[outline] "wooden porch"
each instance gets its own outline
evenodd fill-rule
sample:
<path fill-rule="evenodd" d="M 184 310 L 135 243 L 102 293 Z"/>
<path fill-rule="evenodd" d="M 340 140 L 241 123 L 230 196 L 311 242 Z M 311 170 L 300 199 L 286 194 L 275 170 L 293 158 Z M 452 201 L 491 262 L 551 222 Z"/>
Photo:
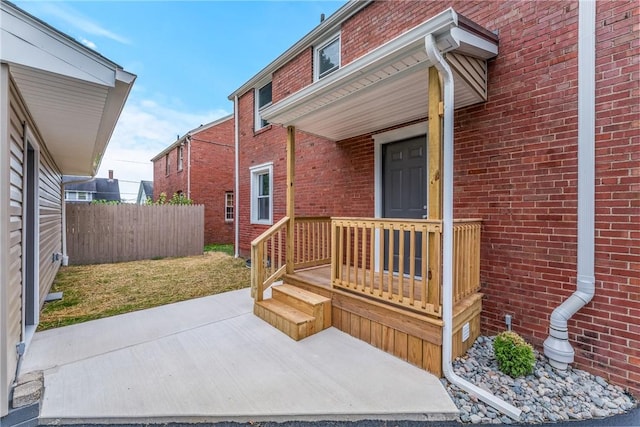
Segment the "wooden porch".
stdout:
<path fill-rule="evenodd" d="M 440 257 L 441 225 L 439 221 L 359 218 L 291 218 L 285 217 L 252 243 L 252 293 L 256 302 L 256 314 L 297 340 L 323 329 L 317 325 L 333 326 L 372 345 L 435 374 L 441 375 L 442 336 L 441 265 Z M 456 221 L 454 227 L 454 284 L 453 357 L 463 354 L 480 333 L 481 298 L 479 276 L 481 220 L 476 219 Z M 287 324 L 286 314 L 269 311 L 273 302 L 264 300 L 264 291 L 276 281 L 282 281 L 286 284 L 325 298 L 330 306 L 323 319 L 308 319 L 309 326 Z M 314 309 L 294 300 L 294 305 L 310 316 Z M 305 322 L 303 317 L 291 316 L 293 321 Z"/>

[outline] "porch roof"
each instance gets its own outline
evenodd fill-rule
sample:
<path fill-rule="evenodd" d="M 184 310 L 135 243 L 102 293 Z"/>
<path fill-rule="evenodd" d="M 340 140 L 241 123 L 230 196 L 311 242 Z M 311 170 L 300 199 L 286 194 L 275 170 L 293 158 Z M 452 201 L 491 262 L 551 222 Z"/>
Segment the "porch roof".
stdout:
<path fill-rule="evenodd" d="M 46 142 L 48 149 L 63 175 L 95 175 L 99 164 L 136 77 L 118 65 L 7 1 L 1 1 L 1 32 L 0 61 L 9 65 L 9 71 L 37 127 L 37 131 Z"/>
<path fill-rule="evenodd" d="M 426 117 L 428 110 L 428 75 L 426 71 L 431 64 L 425 51 L 425 37 L 433 33 L 440 51 L 446 54 L 446 58 L 454 72 L 455 85 L 455 109 L 486 101 L 487 78 L 486 60 L 496 56 L 498 51 L 498 40 L 496 35 L 458 14 L 450 8 L 341 68 L 324 78 L 273 104 L 262 112 L 262 117 L 274 124 L 292 125 L 301 130 L 333 140 L 340 140 L 386 128 Z"/>

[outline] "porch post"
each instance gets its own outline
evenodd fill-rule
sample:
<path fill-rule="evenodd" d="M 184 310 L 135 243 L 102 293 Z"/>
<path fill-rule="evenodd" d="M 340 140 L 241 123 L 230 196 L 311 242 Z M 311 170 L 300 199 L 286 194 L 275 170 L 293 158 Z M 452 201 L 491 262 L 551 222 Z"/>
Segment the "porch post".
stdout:
<path fill-rule="evenodd" d="M 442 138 L 442 127 L 443 107 L 439 74 L 436 67 L 431 66 L 429 70 L 428 79 L 428 169 L 428 220 L 442 220 L 442 194 L 443 190 L 441 177 L 443 153 Z M 429 272 L 428 301 L 438 306 L 441 304 L 440 298 L 441 278 L 441 234 L 429 233 L 429 255 L 428 260 Z"/>
<path fill-rule="evenodd" d="M 289 223 L 287 227 L 286 242 L 286 273 L 291 275 L 294 271 L 294 220 L 295 222 L 294 202 L 295 186 L 294 188 L 295 174 L 295 126 L 287 126 L 287 146 L 286 150 L 287 156 L 286 162 L 287 166 L 286 211 L 286 215 L 289 219 Z"/>

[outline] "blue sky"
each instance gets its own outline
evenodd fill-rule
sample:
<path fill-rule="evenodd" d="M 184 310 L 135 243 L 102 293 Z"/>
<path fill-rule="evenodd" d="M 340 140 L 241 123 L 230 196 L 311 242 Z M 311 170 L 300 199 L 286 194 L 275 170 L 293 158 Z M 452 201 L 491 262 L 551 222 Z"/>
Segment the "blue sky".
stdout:
<path fill-rule="evenodd" d="M 96 51 L 138 76 L 102 161 L 98 176 L 106 177 L 110 168 L 119 180 L 123 200 L 135 199 L 140 179 L 153 180 L 151 158 L 188 131 L 232 112 L 234 106 L 226 97 L 319 24 L 321 12 L 329 16 L 346 1 L 13 1 L 16 5 Z"/>

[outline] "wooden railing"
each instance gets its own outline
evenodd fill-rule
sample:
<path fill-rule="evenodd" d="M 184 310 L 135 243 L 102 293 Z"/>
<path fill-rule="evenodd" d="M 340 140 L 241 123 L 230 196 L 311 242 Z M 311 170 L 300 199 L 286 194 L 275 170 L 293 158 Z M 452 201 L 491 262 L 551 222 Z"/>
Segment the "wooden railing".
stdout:
<path fill-rule="evenodd" d="M 251 278 L 252 296 L 258 301 L 262 300 L 264 291 L 285 274 L 287 259 L 287 231 L 293 222 L 293 244 L 289 245 L 293 251 L 292 258 L 294 268 L 306 268 L 330 263 L 331 245 L 331 219 L 327 217 L 298 217 L 292 222 L 288 217 L 284 217 L 252 242 L 251 260 L 252 264 Z"/>
<path fill-rule="evenodd" d="M 454 220 L 453 265 L 453 294 L 454 304 L 472 294 L 477 292 L 480 288 L 480 248 L 481 226 L 481 219 L 461 219 L 459 220 Z"/>
<path fill-rule="evenodd" d="M 441 317 L 441 240 L 442 226 L 440 221 L 351 218 L 301 217 L 294 220 L 293 244 L 291 245 L 293 265 L 297 269 L 331 263 L 331 282 L 334 287 L 347 290 L 436 317 Z M 262 301 L 264 291 L 285 274 L 287 259 L 287 232 L 292 223 L 288 217 L 284 217 L 252 242 L 252 297 Z M 480 287 L 480 242 L 481 220 L 477 219 L 454 220 L 453 298 L 455 303 L 478 291 Z"/>
<path fill-rule="evenodd" d="M 257 302 L 262 300 L 264 291 L 272 284 L 283 276 L 286 270 L 287 238 L 287 229 L 290 222 L 288 217 L 284 217 L 261 235 L 252 241 L 251 256 L 251 294 Z"/>
<path fill-rule="evenodd" d="M 332 255 L 331 282 L 333 286 L 433 316 L 441 318 L 440 286 L 441 221 L 346 218 L 332 218 Z M 436 287 L 438 292 L 434 292 L 429 287 Z"/>
<path fill-rule="evenodd" d="M 299 269 L 306 268 L 330 263 L 331 259 L 331 217 L 296 217 L 294 223 L 294 268 Z"/>

